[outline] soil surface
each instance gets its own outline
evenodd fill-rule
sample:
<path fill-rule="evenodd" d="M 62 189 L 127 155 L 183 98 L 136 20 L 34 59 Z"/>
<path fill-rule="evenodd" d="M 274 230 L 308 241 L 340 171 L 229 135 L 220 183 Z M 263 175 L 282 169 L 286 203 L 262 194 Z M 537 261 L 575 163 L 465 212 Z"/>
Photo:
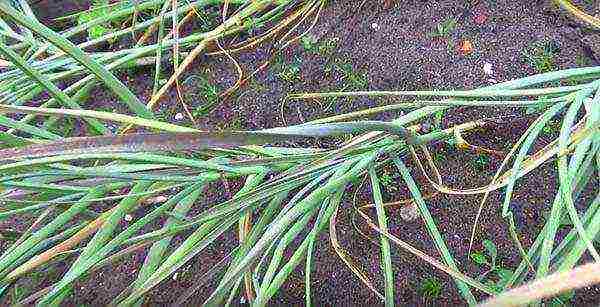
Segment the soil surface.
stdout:
<path fill-rule="evenodd" d="M 366 98 L 327 100 L 285 100 L 287 94 L 303 92 L 345 90 L 471 89 L 538 73 L 540 69 L 526 60 L 523 53 L 532 52 L 537 42 L 553 45 L 552 69 L 563 69 L 586 65 L 599 65 L 598 34 L 584 28 L 554 10 L 543 1 L 398 1 L 387 9 L 382 1 L 337 1 L 328 3 L 304 44 L 291 45 L 276 62 L 229 98 L 222 101 L 206 116 L 197 116 L 197 126 L 206 129 L 259 129 L 299 123 L 337 114 L 388 104 L 399 100 Z M 311 289 L 314 305 L 382 305 L 382 301 L 357 279 L 336 254 L 325 231 L 315 247 Z M 402 305 L 464 305 L 452 280 L 447 275 L 395 246 L 392 253 L 396 285 L 396 301 Z M 427 204 L 459 267 L 467 275 L 477 277 L 487 269 L 474 264 L 468 254 L 470 234 L 481 196 L 432 195 Z M 218 276 L 204 277 L 205 273 L 218 263 L 237 242 L 234 234 L 227 234 L 208 250 L 190 261 L 174 276 L 151 291 L 148 296 L 148 305 L 171 305 L 191 289 L 196 289 L 186 306 L 200 305 L 218 281 Z M 513 203 L 522 243 L 527 250 L 539 232 L 556 191 L 556 166 L 550 161 L 519 182 Z M 340 243 L 361 266 L 379 289 L 384 289 L 377 237 L 358 216 L 353 224 L 353 193 L 347 193 L 338 216 L 337 232 Z M 92 274 L 77 284 L 73 295 L 66 300 L 68 305 L 105 305 L 129 285 L 145 256 L 145 252 L 137 252 Z M 446 114 L 441 125 L 446 126 L 479 118 L 502 118 L 505 122 L 496 127 L 464 136 L 473 144 L 506 152 L 534 118 L 519 109 L 486 110 L 460 109 Z M 480 155 L 458 150 L 449 145 L 439 144 L 429 149 L 441 159 L 436 160 L 447 185 L 456 188 L 485 186 L 501 162 L 500 158 L 491 156 L 482 161 Z M 208 56 L 199 61 L 182 77 L 186 103 L 194 111 L 208 100 L 199 80 L 205 80 L 220 92 L 233 85 L 237 76 L 232 62 L 226 57 Z M 506 223 L 500 216 L 501 193 L 493 193 L 484 208 L 473 249 L 481 252 L 483 239 L 492 240 L 498 247 L 500 262 L 503 267 L 513 270 L 518 264 L 518 250 L 509 238 Z M 400 216 L 400 206 L 388 210 L 390 232 L 431 256 L 439 257 L 422 220 L 405 221 Z M 304 268 L 300 266 L 272 301 L 272 305 L 304 305 Z M 85 8 L 85 4 L 66 4 L 62 1 L 39 1 L 35 10 L 45 23 L 60 27 L 52 18 Z M 121 72 L 120 77 L 146 102 L 151 96 L 153 69 Z M 381 170 L 381 174 L 390 174 L 390 180 L 384 188 L 386 202 L 405 200 L 410 194 L 391 163 Z M 161 103 L 159 110 L 162 118 L 179 124 L 190 125 L 173 89 Z M 270 45 L 234 55 L 245 71 L 252 71 L 268 58 Z M 99 88 L 94 91 L 90 105 L 98 109 L 122 110 L 114 97 Z M 572 302 L 577 305 L 594 305 L 600 302 L 600 286 L 579 290 Z M 216 186 L 206 190 L 206 197 L 194 210 L 225 200 L 228 193 Z M 427 278 L 436 278 L 441 284 L 441 294 L 436 298 L 427 298 L 418 291 Z M 41 272 L 38 288 L 57 277 L 67 268 L 68 260 L 49 272 Z M 407 156 L 413 175 L 419 182 L 424 195 L 433 194 L 433 189 Z M 372 203 L 368 188 L 357 190 L 358 204 Z M 343 141 L 336 139 L 308 142 L 312 146 L 331 147 Z M 447 34 L 437 28 L 448 19 L 456 20 L 456 27 Z M 536 150 L 550 142 L 557 132 L 556 128 L 540 138 Z M 591 14 L 600 12 L 600 2 L 582 1 Z M 401 110 L 380 114 L 373 118 L 389 120 L 402 115 Z M 599 184 L 596 177 L 588 186 L 584 197 L 590 197 Z M 459 49 L 469 40 L 473 49 L 468 55 Z M 230 182 L 229 193 L 235 192 L 241 185 L 237 182 Z M 491 64 L 493 74 L 485 74 L 485 63 Z M 12 224 L 13 228 L 23 229 L 28 226 Z M 234 305 L 245 305 L 238 298 Z M 479 299 L 486 297 L 476 291 Z"/>

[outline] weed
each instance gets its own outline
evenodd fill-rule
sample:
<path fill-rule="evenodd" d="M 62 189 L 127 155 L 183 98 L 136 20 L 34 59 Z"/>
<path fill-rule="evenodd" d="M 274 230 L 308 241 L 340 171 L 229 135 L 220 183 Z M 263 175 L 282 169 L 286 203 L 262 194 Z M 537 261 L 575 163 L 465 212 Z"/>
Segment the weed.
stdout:
<path fill-rule="evenodd" d="M 276 70 L 280 71 L 276 74 L 280 79 L 289 83 L 293 83 L 301 81 L 301 75 L 300 77 L 302 59 L 298 57 L 294 58 L 291 63 L 287 63 L 280 55 L 275 60 L 274 66 Z"/>
<path fill-rule="evenodd" d="M 339 39 L 337 38 L 331 38 L 333 39 L 328 39 L 321 42 L 318 46 L 317 52 L 322 56 L 332 56 L 337 47 Z"/>
<path fill-rule="evenodd" d="M 379 178 L 381 183 L 387 191 L 396 191 L 398 190 L 398 186 L 396 185 L 396 181 L 393 175 L 392 175 L 388 172 L 384 172 Z"/>
<path fill-rule="evenodd" d="M 434 153 L 433 155 L 433 159 L 434 161 L 439 163 L 444 161 L 445 159 L 445 155 L 440 153 Z"/>
<path fill-rule="evenodd" d="M 25 288 L 20 285 L 19 283 L 16 283 L 13 288 L 11 295 L 12 302 L 15 303 L 21 301 L 24 297 L 25 299 L 26 292 L 27 292 Z"/>
<path fill-rule="evenodd" d="M 311 35 L 306 35 L 301 38 L 300 43 L 305 51 L 321 55 L 321 56 L 326 57 L 332 56 L 337 46 L 338 38 L 327 39 L 320 42 Z"/>
<path fill-rule="evenodd" d="M 489 269 L 479 276 L 479 280 L 484 280 L 487 285 L 499 291 L 503 290 L 512 276 L 513 272 L 510 270 L 505 268 L 498 264 L 498 251 L 496 245 L 490 240 L 485 239 L 483 242 L 485 253 L 482 251 L 475 252 L 470 255 L 471 258 L 474 263 L 481 267 L 485 266 Z M 490 279 L 489 275 L 496 276 Z"/>
<path fill-rule="evenodd" d="M 445 38 L 449 37 L 456 28 L 457 24 L 456 18 L 450 17 L 445 20 L 437 25 L 434 31 L 433 31 L 427 34 L 431 38 Z"/>
<path fill-rule="evenodd" d="M 197 90 L 196 94 L 188 94 L 201 101 L 201 105 L 193 110 L 192 114 L 195 116 L 199 116 L 204 115 L 208 112 L 218 103 L 220 99 L 219 94 L 219 89 L 216 84 L 211 83 L 207 77 L 198 73 L 197 75 L 193 75 L 185 79 L 183 83 L 187 86 L 191 86 Z"/>
<path fill-rule="evenodd" d="M 437 130 L 441 130 L 442 128 L 442 121 L 445 114 L 446 113 L 445 110 L 441 110 L 436 112 L 433 114 L 433 124 L 435 129 Z"/>
<path fill-rule="evenodd" d="M 94 0 L 91 4 L 89 10 L 80 14 L 78 17 L 77 21 L 79 25 L 86 23 L 92 20 L 103 16 L 109 13 L 110 8 L 108 7 L 109 1 L 107 0 Z M 95 39 L 100 37 L 112 30 L 112 26 L 108 23 L 91 26 L 88 30 L 88 39 Z"/>
<path fill-rule="evenodd" d="M 304 50 L 310 52 L 314 52 L 317 50 L 317 46 L 318 42 L 313 36 L 309 35 L 305 35 L 300 39 L 300 43 Z"/>
<path fill-rule="evenodd" d="M 592 64 L 591 60 L 587 57 L 583 55 L 579 54 L 580 55 L 577 55 L 575 59 L 575 63 L 577 67 L 586 67 L 591 65 Z"/>
<path fill-rule="evenodd" d="M 343 75 L 343 77 L 346 82 L 346 88 L 359 89 L 365 89 L 368 85 L 368 81 L 367 76 L 355 70 L 352 64 L 348 62 L 341 62 L 338 66 Z"/>
<path fill-rule="evenodd" d="M 81 13 L 77 16 L 77 23 L 80 25 L 91 21 L 95 19 L 103 17 L 112 11 L 126 8 L 134 4 L 128 1 L 120 1 L 119 3 L 111 5 L 109 0 L 93 0 L 88 10 Z M 113 20 L 92 26 L 88 28 L 88 39 L 93 40 L 101 37 L 115 30 L 115 25 L 120 24 L 125 20 L 121 18 L 118 18 Z M 112 42 L 115 40 L 109 40 Z"/>
<path fill-rule="evenodd" d="M 484 154 L 478 154 L 476 158 L 475 159 L 474 163 L 477 169 L 483 170 L 486 169 L 490 162 L 490 157 Z"/>
<path fill-rule="evenodd" d="M 532 44 L 522 52 L 522 56 L 525 62 L 533 68 L 539 73 L 544 73 L 556 70 L 557 69 L 555 61 L 555 57 L 559 50 L 558 45 L 553 41 L 539 41 Z"/>
<path fill-rule="evenodd" d="M 555 123 L 557 122 L 551 120 L 542 128 L 542 132 L 545 134 L 551 134 L 555 132 L 558 128 L 558 123 Z"/>
<path fill-rule="evenodd" d="M 439 298 L 442 292 L 442 285 L 440 281 L 436 278 L 434 277 L 430 277 L 421 281 L 419 288 L 419 292 L 424 298 L 435 299 Z"/>

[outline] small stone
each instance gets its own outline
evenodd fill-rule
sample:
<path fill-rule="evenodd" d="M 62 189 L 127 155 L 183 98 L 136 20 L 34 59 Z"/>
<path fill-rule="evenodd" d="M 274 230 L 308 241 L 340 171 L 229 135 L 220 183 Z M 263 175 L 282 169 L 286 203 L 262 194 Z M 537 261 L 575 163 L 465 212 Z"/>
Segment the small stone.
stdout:
<path fill-rule="evenodd" d="M 486 63 L 488 62 L 484 63 L 483 70 L 486 75 L 494 75 L 493 67 L 491 63 Z"/>
<path fill-rule="evenodd" d="M 378 31 L 380 30 L 380 26 L 376 23 L 372 23 L 371 26 L 371 27 L 374 31 Z"/>
<path fill-rule="evenodd" d="M 464 56 L 468 55 L 472 53 L 474 49 L 472 42 L 468 40 L 462 40 L 460 44 L 459 50 Z"/>
<path fill-rule="evenodd" d="M 124 217 L 125 221 L 130 222 L 133 220 L 133 216 L 129 214 L 126 214 Z"/>
<path fill-rule="evenodd" d="M 184 115 L 182 113 L 179 113 L 175 114 L 174 118 L 176 121 L 180 121 L 184 119 Z"/>
<path fill-rule="evenodd" d="M 411 203 L 411 204 L 404 206 L 400 209 L 400 215 L 403 220 L 408 222 L 413 221 L 419 217 L 420 215 L 417 205 L 415 203 Z"/>
<path fill-rule="evenodd" d="M 172 277 L 173 280 L 176 280 L 178 276 L 178 272 L 175 272 L 173 276 Z"/>

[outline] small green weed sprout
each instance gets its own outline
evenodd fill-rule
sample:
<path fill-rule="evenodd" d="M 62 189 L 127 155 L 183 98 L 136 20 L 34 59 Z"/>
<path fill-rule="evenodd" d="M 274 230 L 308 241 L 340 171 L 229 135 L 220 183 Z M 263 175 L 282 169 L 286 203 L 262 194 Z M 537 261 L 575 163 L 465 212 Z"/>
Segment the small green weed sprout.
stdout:
<path fill-rule="evenodd" d="M 280 55 L 275 59 L 274 68 L 279 71 L 277 75 L 280 79 L 289 83 L 293 83 L 301 81 L 301 75 L 300 77 L 302 59 L 298 57 L 294 58 L 291 63 L 287 63 Z"/>
<path fill-rule="evenodd" d="M 556 131 L 557 131 L 560 126 L 560 124 L 552 120 L 551 120 L 542 128 L 542 132 L 545 134 L 551 134 Z"/>
<path fill-rule="evenodd" d="M 300 43 L 302 47 L 305 51 L 311 52 L 315 52 L 316 51 L 318 42 L 313 36 L 309 35 L 305 35 L 300 39 Z"/>
<path fill-rule="evenodd" d="M 210 82 L 210 80 L 205 76 L 200 74 L 196 74 L 191 76 L 184 80 L 184 84 L 198 90 L 193 93 L 188 94 L 192 98 L 201 101 L 201 105 L 194 109 L 191 113 L 195 116 L 201 116 L 206 114 L 218 103 L 220 99 L 219 94 L 219 90 L 218 86 Z"/>
<path fill-rule="evenodd" d="M 392 175 L 387 171 L 385 171 L 379 178 L 381 183 L 387 191 L 397 191 L 398 189 L 394 176 Z"/>
<path fill-rule="evenodd" d="M 441 130 L 442 128 L 442 124 L 443 118 L 445 114 L 445 110 L 441 110 L 436 112 L 433 114 L 433 125 L 435 130 Z"/>
<path fill-rule="evenodd" d="M 445 158 L 444 154 L 440 153 L 434 153 L 433 156 L 433 160 L 438 163 L 442 162 L 446 159 Z"/>
<path fill-rule="evenodd" d="M 419 288 L 419 294 L 425 298 L 431 299 L 435 299 L 439 298 L 442 292 L 442 286 L 441 282 L 436 278 L 434 277 L 430 277 L 421 281 Z"/>
<path fill-rule="evenodd" d="M 456 18 L 450 17 L 445 20 L 437 25 L 433 32 L 428 33 L 429 38 L 448 38 L 456 28 L 457 24 Z"/>
<path fill-rule="evenodd" d="M 575 63 L 577 66 L 578 67 L 586 67 L 591 65 L 592 64 L 591 60 L 587 57 L 583 55 L 579 54 L 580 55 L 577 55 L 575 59 Z"/>
<path fill-rule="evenodd" d="M 365 89 L 368 85 L 368 81 L 367 76 L 355 70 L 352 64 L 348 62 L 343 62 L 338 65 L 338 67 L 341 71 L 346 82 L 346 87 L 354 89 Z"/>
<path fill-rule="evenodd" d="M 483 170 L 489 165 L 490 161 L 490 159 L 488 155 L 482 154 L 478 154 L 474 161 L 475 165 L 478 169 Z"/>
<path fill-rule="evenodd" d="M 537 73 L 544 73 L 552 71 L 557 70 L 555 59 L 556 56 L 559 51 L 559 48 L 555 42 L 551 41 L 539 41 L 532 44 L 522 52 L 522 56 L 525 62 L 529 65 L 536 70 Z"/>
<path fill-rule="evenodd" d="M 511 270 L 504 268 L 499 264 L 497 263 L 498 257 L 498 253 L 496 245 L 490 240 L 483 240 L 484 251 L 473 252 L 470 256 L 472 261 L 479 266 L 488 268 L 489 269 L 479 276 L 479 280 L 484 280 L 485 284 L 496 290 L 501 291 L 505 288 L 513 273 Z M 496 277 L 491 278 L 489 276 L 491 275 Z"/>
<path fill-rule="evenodd" d="M 92 20 L 108 14 L 110 9 L 108 0 L 93 0 L 90 6 L 90 9 L 80 14 L 79 15 L 77 21 L 79 25 L 86 23 Z M 110 23 L 104 23 L 102 24 L 94 25 L 88 29 L 88 36 L 89 40 L 98 38 L 111 31 L 112 27 Z"/>
<path fill-rule="evenodd" d="M 104 17 L 112 11 L 129 7 L 133 5 L 133 3 L 129 1 L 121 1 L 115 4 L 111 4 L 108 0 L 92 0 L 89 9 L 77 15 L 77 20 L 78 26 L 98 18 Z M 115 30 L 114 25 L 122 23 L 125 19 L 119 18 L 112 20 L 89 27 L 87 31 L 89 40 L 97 39 Z"/>
<path fill-rule="evenodd" d="M 317 39 L 310 35 L 305 35 L 300 39 L 300 43 L 302 47 L 305 51 L 317 54 L 326 57 L 332 56 L 337 46 L 338 40 L 337 38 L 323 40 L 319 42 Z"/>

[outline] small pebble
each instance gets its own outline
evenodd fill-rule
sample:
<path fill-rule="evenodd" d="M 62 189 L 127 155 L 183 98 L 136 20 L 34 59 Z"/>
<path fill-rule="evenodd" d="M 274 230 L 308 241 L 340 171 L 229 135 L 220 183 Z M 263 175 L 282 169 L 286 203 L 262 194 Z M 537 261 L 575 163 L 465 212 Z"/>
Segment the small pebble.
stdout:
<path fill-rule="evenodd" d="M 174 118 L 176 121 L 180 121 L 184 119 L 184 115 L 182 113 L 179 113 L 175 114 Z"/>
<path fill-rule="evenodd" d="M 491 63 L 486 63 L 488 62 L 484 63 L 483 70 L 486 75 L 494 75 L 493 67 Z"/>
<path fill-rule="evenodd" d="M 411 203 L 410 205 L 403 206 L 400 210 L 400 215 L 403 220 L 409 222 L 414 220 L 417 219 L 420 215 L 417 205 L 415 203 Z"/>
<path fill-rule="evenodd" d="M 176 280 L 178 276 L 178 272 L 175 272 L 175 273 L 172 277 L 173 280 Z"/>
<path fill-rule="evenodd" d="M 371 26 L 371 27 L 374 31 L 378 31 L 380 30 L 380 26 L 376 23 L 372 23 Z"/>
<path fill-rule="evenodd" d="M 128 222 L 131 222 L 133 220 L 133 216 L 129 214 L 128 214 L 124 216 L 124 220 Z"/>

